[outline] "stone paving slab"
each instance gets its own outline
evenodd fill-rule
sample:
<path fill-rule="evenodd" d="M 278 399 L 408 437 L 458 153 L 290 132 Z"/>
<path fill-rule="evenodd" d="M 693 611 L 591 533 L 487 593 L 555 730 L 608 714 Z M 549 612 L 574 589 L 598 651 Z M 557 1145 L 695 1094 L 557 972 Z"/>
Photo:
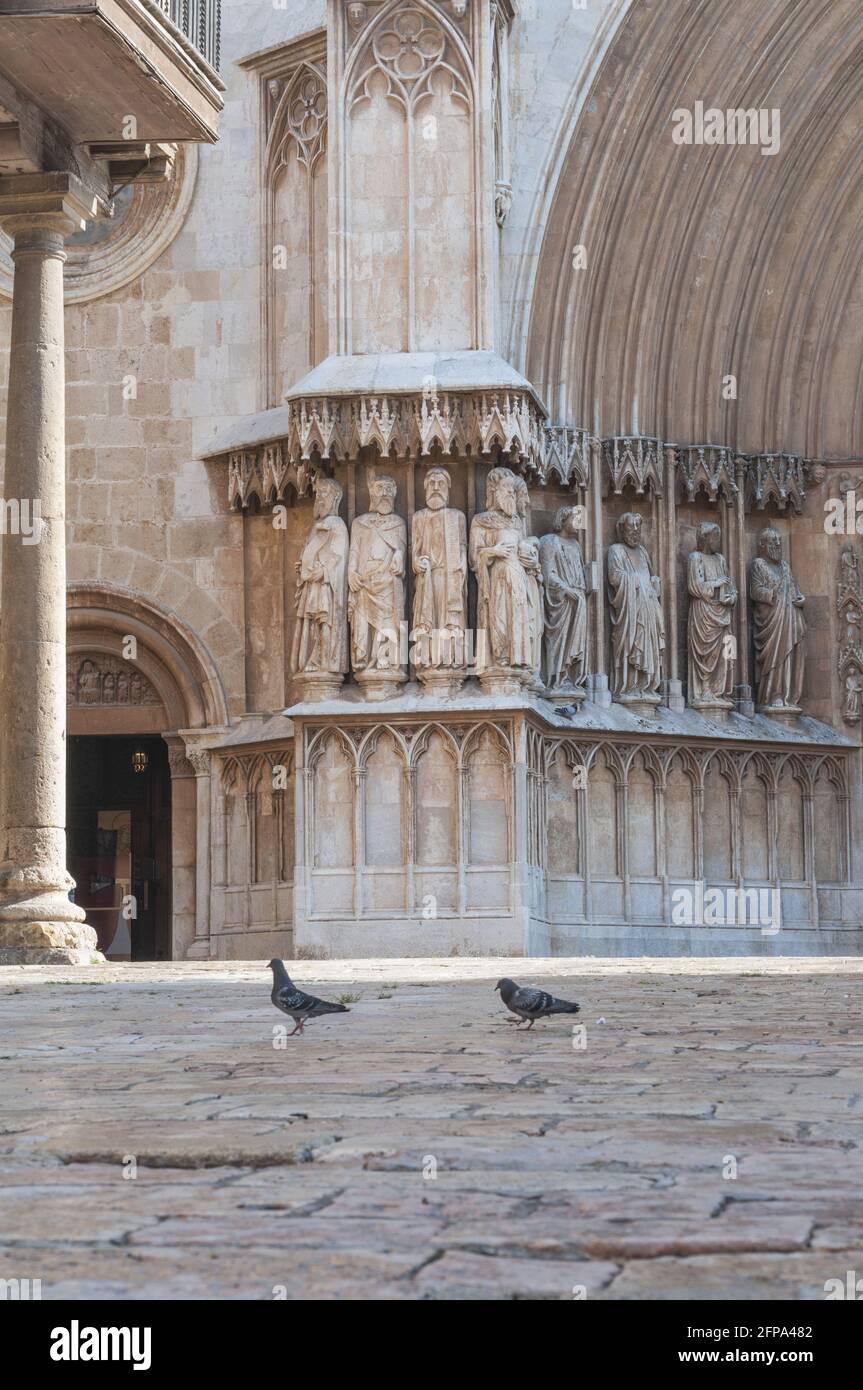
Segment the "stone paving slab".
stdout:
<path fill-rule="evenodd" d="M 416 1299 L 822 1299 L 825 1281 L 863 1268 L 863 960 L 500 960 L 452 958 L 426 961 L 303 961 L 291 966 L 295 979 L 329 997 L 352 994 L 351 1014 L 319 1020 L 281 1046 L 264 963 L 0 968 L 0 1278 L 40 1278 L 45 1298 Z M 510 1024 L 491 986 L 504 973 L 580 999 L 583 1040 L 564 1016 L 522 1032 Z"/>

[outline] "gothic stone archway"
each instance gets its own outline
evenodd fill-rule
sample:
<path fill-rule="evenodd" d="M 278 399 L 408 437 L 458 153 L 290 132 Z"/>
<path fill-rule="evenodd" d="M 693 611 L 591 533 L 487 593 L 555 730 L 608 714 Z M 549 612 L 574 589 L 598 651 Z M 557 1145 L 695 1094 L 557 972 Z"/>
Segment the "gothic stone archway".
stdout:
<path fill-rule="evenodd" d="M 201 741 L 203 733 L 224 729 L 228 721 L 224 691 L 212 658 L 198 638 L 177 616 L 128 591 L 93 585 L 77 585 L 68 591 L 67 692 L 68 735 L 115 735 L 161 736 L 167 745 L 171 784 L 171 958 L 209 955 L 209 869 L 211 805 L 210 758 Z"/>

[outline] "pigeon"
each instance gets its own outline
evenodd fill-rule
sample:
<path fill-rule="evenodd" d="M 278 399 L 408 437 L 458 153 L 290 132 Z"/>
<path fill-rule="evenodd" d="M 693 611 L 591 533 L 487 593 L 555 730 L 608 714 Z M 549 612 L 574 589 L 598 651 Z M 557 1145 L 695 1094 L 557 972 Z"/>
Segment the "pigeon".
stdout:
<path fill-rule="evenodd" d="M 283 961 L 278 959 L 273 959 L 268 963 L 273 972 L 273 988 L 271 994 L 271 999 L 274 1006 L 292 1017 L 296 1025 L 288 1037 L 298 1032 L 303 1034 L 305 1022 L 309 1019 L 332 1013 L 350 1012 L 345 1005 L 325 1001 L 299 990 L 289 977 Z"/>
<path fill-rule="evenodd" d="M 580 1012 L 580 1006 L 576 1003 L 561 1000 L 540 989 L 531 987 L 520 987 L 511 979 L 503 978 L 495 985 L 495 990 L 499 990 L 503 1001 L 509 1010 L 518 1016 L 518 1025 L 529 1019 L 528 1032 L 537 1019 L 557 1014 L 574 1014 Z"/>

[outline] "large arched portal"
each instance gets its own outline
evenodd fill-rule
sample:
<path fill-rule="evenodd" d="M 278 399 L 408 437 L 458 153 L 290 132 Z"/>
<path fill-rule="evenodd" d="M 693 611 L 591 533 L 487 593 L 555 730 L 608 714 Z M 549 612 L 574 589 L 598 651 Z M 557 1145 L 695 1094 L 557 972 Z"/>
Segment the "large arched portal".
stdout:
<path fill-rule="evenodd" d="M 521 297 L 532 302 L 523 368 L 557 418 L 606 436 L 640 434 L 684 443 L 715 442 L 750 452 L 788 450 L 812 459 L 863 455 L 863 215 L 863 60 L 863 10 L 857 0 L 760 0 L 756 6 L 733 0 L 633 0 L 603 57 L 572 132 L 543 221 L 545 229 L 532 287 L 522 286 Z M 742 112 L 749 138 L 753 112 L 771 138 L 743 144 L 698 120 L 698 111 Z M 692 143 L 674 143 L 684 131 L 680 110 L 693 115 Z"/>
<path fill-rule="evenodd" d="M 69 869 L 76 881 L 76 897 L 98 934 L 100 948 L 112 959 L 176 959 L 209 953 L 209 852 L 211 803 L 209 758 L 201 745 L 202 734 L 227 725 L 225 696 L 212 658 L 195 634 L 173 614 L 131 592 L 83 584 L 69 590 L 67 627 L 68 827 Z"/>

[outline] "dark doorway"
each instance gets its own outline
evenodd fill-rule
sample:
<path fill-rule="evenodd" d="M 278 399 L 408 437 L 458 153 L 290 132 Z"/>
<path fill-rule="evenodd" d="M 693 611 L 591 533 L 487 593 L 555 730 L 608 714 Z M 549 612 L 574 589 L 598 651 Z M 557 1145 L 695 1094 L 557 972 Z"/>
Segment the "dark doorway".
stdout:
<path fill-rule="evenodd" d="M 111 960 L 171 959 L 171 788 L 167 746 L 159 737 L 73 736 L 68 739 L 67 788 L 68 868 L 76 882 L 75 901 L 86 911 L 87 921 L 97 932 L 100 950 Z"/>

